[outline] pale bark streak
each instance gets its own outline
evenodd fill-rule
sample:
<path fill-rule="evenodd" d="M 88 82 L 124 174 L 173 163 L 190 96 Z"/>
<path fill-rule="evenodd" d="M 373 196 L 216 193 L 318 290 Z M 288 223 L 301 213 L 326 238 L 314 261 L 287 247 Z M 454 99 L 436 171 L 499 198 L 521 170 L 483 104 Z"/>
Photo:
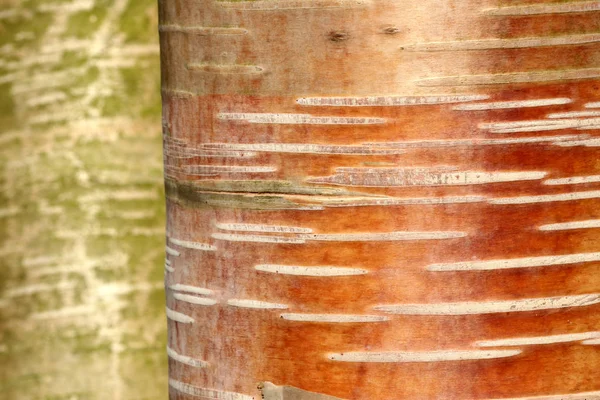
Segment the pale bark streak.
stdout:
<path fill-rule="evenodd" d="M 225 35 L 243 35 L 248 33 L 247 29 L 231 27 L 214 27 L 192 26 L 168 25 L 163 25 L 159 26 L 159 32 L 178 32 L 185 33 L 194 34 L 202 36 Z"/>
<path fill-rule="evenodd" d="M 307 228 L 296 227 L 290 226 L 266 225 L 258 224 L 229 223 L 222 223 L 218 222 L 214 225 L 219 229 L 233 231 L 256 232 L 284 233 L 311 233 L 313 229 Z"/>
<path fill-rule="evenodd" d="M 553 231 L 570 230 L 579 229 L 600 228 L 600 219 L 589 220 L 577 221 L 561 223 L 549 224 L 541 225 L 538 229 L 542 231 Z"/>
<path fill-rule="evenodd" d="M 59 291 L 66 291 L 75 289 L 76 287 L 75 283 L 63 282 L 58 282 L 54 283 L 44 283 L 32 284 L 19 287 L 5 289 L 4 295 L 9 298 L 13 297 L 28 296 L 46 292 Z"/>
<path fill-rule="evenodd" d="M 526 196 L 516 197 L 489 199 L 490 204 L 506 205 L 523 204 L 531 204 L 562 201 L 570 201 L 600 198 L 600 191 L 586 191 L 582 192 L 575 192 L 560 194 L 548 195 Z"/>
<path fill-rule="evenodd" d="M 525 132 L 540 131 L 557 130 L 579 128 L 586 128 L 595 124 L 600 123 L 600 118 L 586 118 L 582 119 L 565 119 L 543 120 L 514 121 L 508 122 L 501 122 L 483 123 L 479 124 L 479 128 L 489 130 L 493 133 L 512 133 Z"/>
<path fill-rule="evenodd" d="M 323 106 L 346 107 L 368 107 L 407 106 L 430 105 L 449 104 L 482 100 L 489 99 L 488 95 L 433 95 L 431 96 L 380 96 L 358 97 L 314 97 L 300 98 L 296 100 L 297 104 L 308 106 Z"/>
<path fill-rule="evenodd" d="M 85 305 L 80 306 L 65 307 L 55 310 L 46 311 L 32 314 L 30 319 L 39 320 L 62 319 L 70 319 L 75 320 L 81 317 L 81 316 L 88 315 L 94 311 L 92 307 Z"/>
<path fill-rule="evenodd" d="M 169 237 L 168 239 L 170 243 L 182 247 L 196 250 L 207 251 L 216 251 L 216 247 L 211 245 L 207 243 L 203 243 L 199 242 L 183 240 Z"/>
<path fill-rule="evenodd" d="M 218 232 L 211 235 L 214 239 L 226 241 L 237 242 L 269 243 L 284 244 L 304 244 L 305 240 L 301 238 L 289 237 L 278 236 L 256 235 L 251 235 L 220 233 Z"/>
<path fill-rule="evenodd" d="M 343 399 L 319 393 L 304 390 L 290 386 L 279 386 L 269 382 L 261 382 L 258 387 L 261 391 L 263 400 L 343 400 Z"/>
<path fill-rule="evenodd" d="M 600 138 L 589 138 L 591 139 L 576 140 L 572 141 L 568 141 L 553 143 L 555 145 L 562 147 L 574 147 L 578 146 L 591 147 L 599 147 L 600 145 Z"/>
<path fill-rule="evenodd" d="M 570 111 L 572 112 L 555 113 L 549 114 L 548 113 L 547 118 L 569 118 L 592 117 L 600 117 L 600 111 Z"/>
<path fill-rule="evenodd" d="M 187 324 L 194 323 L 195 320 L 191 317 L 187 315 L 175 311 L 167 307 L 166 309 L 166 313 L 167 319 L 169 319 L 173 321 Z"/>
<path fill-rule="evenodd" d="M 217 174 L 240 173 L 244 174 L 247 173 L 271 173 L 277 171 L 277 168 L 273 166 L 235 166 L 221 165 L 223 166 L 215 165 L 187 165 L 184 171 L 186 175 L 211 176 Z"/>
<path fill-rule="evenodd" d="M 592 392 L 573 393 L 567 394 L 547 395 L 512 398 L 503 398 L 489 399 L 492 400 L 595 400 L 600 399 L 600 391 L 594 391 Z"/>
<path fill-rule="evenodd" d="M 205 368 L 209 366 L 208 362 L 203 360 L 195 359 L 191 357 L 182 355 L 178 353 L 173 349 L 167 346 L 167 353 L 168 357 L 174 360 L 187 365 L 198 368 Z"/>
<path fill-rule="evenodd" d="M 589 339 L 591 340 L 586 340 L 581 343 L 584 345 L 600 345 L 600 339 Z M 600 392 L 599 393 L 600 395 Z"/>
<path fill-rule="evenodd" d="M 405 351 L 401 352 L 350 352 L 333 354 L 329 354 L 328 358 L 334 361 L 360 363 L 404 363 L 427 362 L 463 361 L 472 360 L 481 360 L 511 357 L 521 354 L 522 350 L 490 350 L 486 351 L 478 350 L 440 350 L 442 351 L 414 352 Z"/>
<path fill-rule="evenodd" d="M 325 241 L 356 242 L 369 242 L 373 241 L 377 242 L 388 241 L 400 241 L 423 240 L 435 240 L 461 238 L 466 237 L 467 233 L 463 232 L 441 231 L 421 232 L 400 231 L 396 232 L 370 233 L 351 233 L 329 234 L 315 234 L 299 235 L 306 240 Z"/>
<path fill-rule="evenodd" d="M 287 305 L 267 302 L 257 300 L 241 299 L 231 299 L 226 302 L 230 306 L 241 308 L 258 309 L 267 309 L 265 310 L 274 309 L 285 309 L 289 308 Z"/>
<path fill-rule="evenodd" d="M 397 304 L 374 306 L 375 310 L 393 314 L 408 315 L 469 315 L 518 312 L 526 312 L 544 310 L 554 310 L 567 308 L 588 306 L 600 303 L 600 293 L 593 294 L 551 297 L 498 301 L 466 302 L 419 304 Z"/>
<path fill-rule="evenodd" d="M 249 123 L 264 124 L 288 124 L 311 125 L 365 125 L 382 124 L 387 121 L 383 118 L 359 117 L 325 116 L 313 116 L 309 114 L 296 114 L 274 113 L 221 113 L 217 115 L 218 119 L 226 121 L 240 121 Z"/>
<path fill-rule="evenodd" d="M 321 203 L 327 207 L 353 207 L 376 206 L 418 205 L 430 205 L 453 204 L 474 203 L 486 201 L 486 198 L 482 196 L 449 196 L 447 197 L 417 198 L 397 198 L 393 197 L 381 199 L 359 198 L 334 198 L 321 200 Z"/>
<path fill-rule="evenodd" d="M 350 234 L 346 233 L 334 234 L 299 234 L 295 236 L 279 236 L 257 235 L 230 234 L 224 233 L 213 233 L 211 237 L 220 240 L 243 242 L 280 243 L 299 244 L 303 244 L 309 241 L 338 241 L 342 242 L 399 241 L 422 240 L 435 240 L 459 238 L 466 237 L 467 233 L 463 232 L 443 231 L 420 232 L 402 231 L 397 232 L 369 233 L 362 233 Z"/>
<path fill-rule="evenodd" d="M 600 34 L 583 34 L 579 35 L 558 36 L 548 37 L 529 37 L 509 39 L 483 39 L 442 42 L 419 43 L 412 45 L 404 46 L 405 50 L 429 52 L 450 51 L 492 50 L 497 49 L 530 48 L 554 46 L 579 45 L 600 42 Z"/>
<path fill-rule="evenodd" d="M 267 143 L 243 144 L 210 143 L 212 144 L 204 144 L 203 147 L 209 149 L 228 149 L 240 151 L 266 152 L 275 153 L 317 154 L 348 155 L 389 155 L 404 154 L 405 152 L 401 150 L 389 149 L 374 149 L 367 146 L 335 145 L 301 144 Z"/>
<path fill-rule="evenodd" d="M 466 75 L 426 78 L 415 81 L 420 86 L 459 86 L 482 85 L 496 85 L 522 83 L 561 81 L 576 80 L 595 79 L 600 77 L 600 68 L 587 68 L 583 69 L 548 70 L 495 74 Z"/>
<path fill-rule="evenodd" d="M 192 71 L 196 72 L 200 72 L 212 74 L 221 74 L 228 75 L 232 74 L 251 75 L 260 74 L 265 72 L 265 68 L 261 66 L 253 65 L 220 64 L 199 64 L 191 63 L 187 64 L 187 68 Z"/>
<path fill-rule="evenodd" d="M 168 255 L 175 256 L 175 257 L 180 256 L 180 252 L 168 246 L 166 246 L 166 252 Z"/>
<path fill-rule="evenodd" d="M 197 305 L 207 306 L 211 306 L 217 304 L 216 300 L 204 297 L 195 296 L 184 294 L 178 293 L 174 293 L 173 296 L 175 299 L 181 301 Z"/>
<path fill-rule="evenodd" d="M 449 168 L 365 168 L 347 167 L 349 168 L 336 168 L 336 175 L 311 178 L 307 181 L 314 183 L 329 184 L 345 186 L 380 187 L 440 186 L 473 185 L 543 179 L 547 173 L 542 171 L 489 172 L 483 171 L 453 171 Z"/>
<path fill-rule="evenodd" d="M 531 337 L 521 337 L 491 340 L 478 341 L 474 343 L 480 347 L 505 347 L 535 345 L 542 345 L 573 342 L 578 342 L 590 339 L 600 339 L 600 332 L 596 331 L 597 332 L 589 332 L 566 334 Z"/>
<path fill-rule="evenodd" d="M 326 266 L 315 266 L 311 267 L 305 266 L 276 265 L 272 264 L 262 264 L 254 266 L 256 270 L 261 272 L 274 273 L 284 275 L 302 276 L 321 277 L 330 277 L 347 276 L 364 275 L 368 273 L 368 270 L 355 268 Z"/>
<path fill-rule="evenodd" d="M 219 3 L 222 7 L 235 10 L 258 11 L 272 11 L 283 10 L 306 9 L 327 9 L 363 7 L 369 4 L 372 0 L 266 0 L 246 1 L 224 0 L 220 0 Z"/>
<path fill-rule="evenodd" d="M 545 185 L 567 185 L 580 184 L 600 182 L 600 175 L 592 175 L 590 176 L 580 176 L 563 178 L 551 179 L 546 180 L 542 183 Z"/>
<path fill-rule="evenodd" d="M 212 295 L 215 291 L 205 288 L 180 284 L 173 284 L 175 285 L 170 285 L 169 288 L 170 289 L 174 291 L 180 291 L 189 293 L 193 293 L 201 295 Z"/>
<path fill-rule="evenodd" d="M 455 105 L 452 110 L 467 111 L 496 110 L 540 107 L 544 107 L 556 105 L 562 105 L 572 103 L 571 98 L 551 98 L 547 99 L 525 100 L 502 101 L 479 103 Z"/>
<path fill-rule="evenodd" d="M 389 318 L 384 316 L 370 315 L 333 314 L 314 314 L 292 313 L 281 314 L 281 318 L 288 321 L 305 322 L 335 323 L 365 323 L 384 322 L 389 320 Z"/>
<path fill-rule="evenodd" d="M 578 140 L 587 138 L 590 136 L 586 134 L 584 135 L 565 135 L 512 138 L 492 139 L 459 139 L 437 140 L 408 141 L 402 142 L 383 142 L 365 143 L 365 145 L 371 146 L 382 147 L 399 148 L 403 149 L 408 148 L 463 147 L 499 145 L 511 145 L 528 144 L 549 143 L 553 144 L 571 140 Z"/>
<path fill-rule="evenodd" d="M 600 261 L 600 252 L 592 253 L 579 253 L 575 254 L 519 258 L 482 261 L 476 261 L 436 264 L 427 265 L 427 270 L 432 271 L 478 271 L 541 267 L 550 266 L 565 265 L 581 263 Z"/>
<path fill-rule="evenodd" d="M 572 2 L 549 4 L 535 4 L 511 6 L 487 9 L 483 11 L 488 15 L 501 16 L 514 16 L 533 15 L 550 14 L 573 13 L 580 13 L 600 11 L 600 1 L 570 1 Z"/>
<path fill-rule="evenodd" d="M 253 396 L 232 392 L 222 391 L 214 389 L 203 388 L 184 383 L 171 378 L 169 380 L 169 386 L 181 393 L 187 394 L 195 397 L 199 397 L 208 400 L 255 400 Z"/>

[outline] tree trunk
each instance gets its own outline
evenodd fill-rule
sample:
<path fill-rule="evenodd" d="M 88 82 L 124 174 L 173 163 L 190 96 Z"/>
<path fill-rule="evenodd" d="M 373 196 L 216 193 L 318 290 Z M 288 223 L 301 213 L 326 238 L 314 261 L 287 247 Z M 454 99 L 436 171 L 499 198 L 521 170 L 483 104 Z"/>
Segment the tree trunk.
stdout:
<path fill-rule="evenodd" d="M 0 398 L 7 400 L 162 400 L 167 396 L 163 280 L 164 217 L 160 123 L 159 68 L 156 3 L 152 0 L 0 0 Z"/>
<path fill-rule="evenodd" d="M 600 399 L 600 279 L 598 138 L 593 137 L 600 127 L 599 5 L 598 1 L 394 0 L 305 0 L 207 1 L 177 0 L 160 2 L 164 132 L 168 233 L 166 272 L 171 399 L 365 399 Z"/>

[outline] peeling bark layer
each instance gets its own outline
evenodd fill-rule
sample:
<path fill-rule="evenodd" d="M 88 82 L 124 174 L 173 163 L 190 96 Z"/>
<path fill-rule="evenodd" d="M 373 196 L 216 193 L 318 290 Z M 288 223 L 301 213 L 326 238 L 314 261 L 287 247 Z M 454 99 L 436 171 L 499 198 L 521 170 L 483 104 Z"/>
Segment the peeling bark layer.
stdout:
<path fill-rule="evenodd" d="M 189 358 L 170 357 L 171 398 L 264 399 L 598 399 L 600 386 L 598 334 L 600 304 L 598 139 L 600 84 L 600 9 L 598 1 L 444 0 L 434 2 L 377 0 L 307 0 L 207 1 L 178 0 L 160 2 L 164 139 L 169 243 L 166 270 L 170 349 Z"/>

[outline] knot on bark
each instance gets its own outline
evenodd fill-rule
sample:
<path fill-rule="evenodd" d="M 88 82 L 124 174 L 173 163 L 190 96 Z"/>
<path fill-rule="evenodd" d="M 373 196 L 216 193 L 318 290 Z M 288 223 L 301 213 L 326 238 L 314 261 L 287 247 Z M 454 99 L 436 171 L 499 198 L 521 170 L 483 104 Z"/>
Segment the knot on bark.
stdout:
<path fill-rule="evenodd" d="M 340 42 L 348 40 L 350 38 L 350 34 L 344 31 L 330 31 L 328 35 L 329 40 L 333 42 Z"/>

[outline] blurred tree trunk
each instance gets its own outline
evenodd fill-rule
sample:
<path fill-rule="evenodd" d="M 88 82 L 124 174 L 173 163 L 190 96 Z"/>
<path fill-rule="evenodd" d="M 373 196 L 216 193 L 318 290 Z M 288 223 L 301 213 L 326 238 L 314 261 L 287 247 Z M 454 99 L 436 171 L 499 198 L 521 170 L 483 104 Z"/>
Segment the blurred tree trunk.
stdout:
<path fill-rule="evenodd" d="M 160 1 L 162 79 L 168 234 L 166 270 L 171 399 L 268 399 L 600 399 L 600 241 L 598 138 L 593 138 L 600 127 L 598 1 L 549 1 L 443 0 L 439 1 L 347 0 L 301 0 L 209 1 Z"/>
<path fill-rule="evenodd" d="M 36 1 L 0 0 L 0 343 L 0 396 L 4 399 L 164 399 L 166 395 L 165 339 L 162 253 L 164 221 L 160 127 L 159 71 L 156 3 L 148 0 Z"/>

